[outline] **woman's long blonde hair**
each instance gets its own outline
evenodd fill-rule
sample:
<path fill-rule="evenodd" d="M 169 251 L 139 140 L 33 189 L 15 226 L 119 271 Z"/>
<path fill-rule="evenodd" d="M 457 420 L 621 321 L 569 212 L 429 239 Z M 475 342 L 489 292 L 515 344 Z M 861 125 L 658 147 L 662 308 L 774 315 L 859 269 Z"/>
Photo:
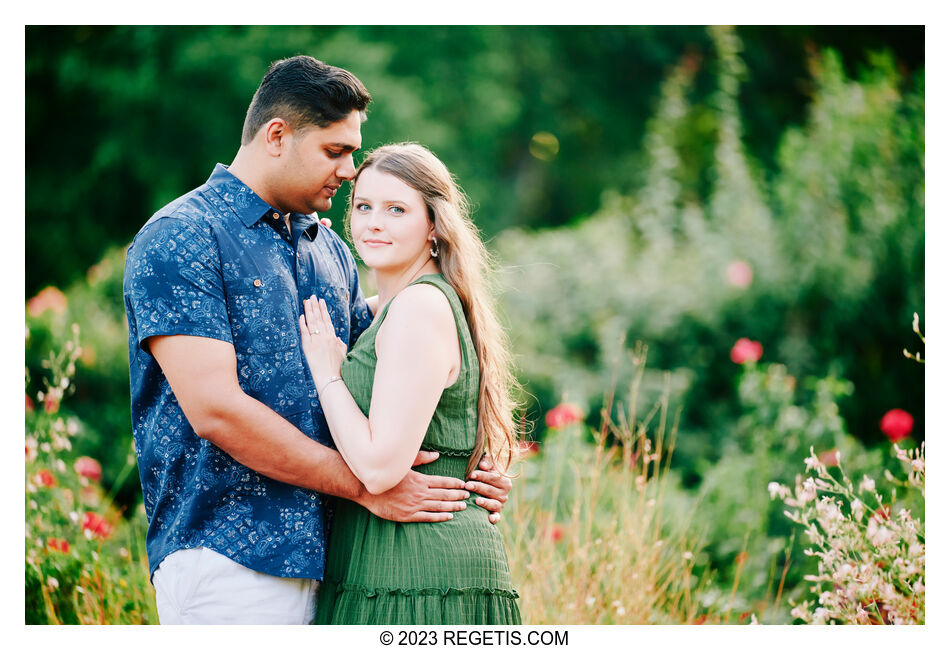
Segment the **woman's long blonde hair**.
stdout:
<path fill-rule="evenodd" d="M 358 169 L 351 183 L 350 208 L 347 212 L 347 233 L 356 184 L 362 172 L 372 167 L 395 177 L 421 193 L 438 241 L 438 256 L 434 259 L 442 274 L 458 295 L 463 307 L 479 362 L 480 378 L 478 406 L 478 421 L 474 452 L 469 461 L 466 476 L 471 474 L 486 449 L 496 467 L 504 472 L 509 466 L 513 457 L 516 435 L 513 419 L 515 380 L 511 367 L 511 357 L 506 334 L 497 317 L 489 286 L 491 258 L 470 216 L 468 200 L 444 164 L 428 149 L 416 143 L 401 143 L 383 146 L 368 154 Z"/>

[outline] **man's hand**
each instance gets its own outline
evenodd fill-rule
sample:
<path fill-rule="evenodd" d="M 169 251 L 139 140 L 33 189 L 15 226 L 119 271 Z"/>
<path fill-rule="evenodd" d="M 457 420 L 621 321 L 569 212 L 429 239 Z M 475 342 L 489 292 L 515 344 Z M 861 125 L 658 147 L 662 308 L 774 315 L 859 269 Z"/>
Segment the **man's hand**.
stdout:
<path fill-rule="evenodd" d="M 500 521 L 502 509 L 507 501 L 512 485 L 511 479 L 494 470 L 491 460 L 486 454 L 481 460 L 478 466 L 481 471 L 475 470 L 470 477 L 471 481 L 466 482 L 464 488 L 480 495 L 476 500 L 476 504 L 490 511 L 489 521 L 494 524 Z"/>
<path fill-rule="evenodd" d="M 381 518 L 399 522 L 432 522 L 445 521 L 452 518 L 452 512 L 463 510 L 466 506 L 464 500 L 471 496 L 464 489 L 463 481 L 450 477 L 426 475 L 410 470 L 398 484 L 389 490 L 375 496 L 366 492 L 356 501 Z M 420 451 L 413 466 L 434 461 L 438 456 L 437 452 Z"/>

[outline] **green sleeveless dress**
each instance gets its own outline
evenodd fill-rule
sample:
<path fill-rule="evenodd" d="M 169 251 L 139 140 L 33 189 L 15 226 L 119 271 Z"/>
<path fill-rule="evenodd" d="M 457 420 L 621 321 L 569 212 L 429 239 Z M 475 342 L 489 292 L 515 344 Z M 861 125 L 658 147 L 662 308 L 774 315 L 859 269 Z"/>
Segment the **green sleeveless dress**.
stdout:
<path fill-rule="evenodd" d="M 501 533 L 488 519 L 488 512 L 475 504 L 473 493 L 465 510 L 455 512 L 452 520 L 434 523 L 399 523 L 381 519 L 352 501 L 338 500 L 330 532 L 325 577 L 317 596 L 316 624 L 492 624 L 513 625 L 521 623 L 516 592 L 511 584 L 507 557 Z M 455 477 L 466 481 L 465 470 L 475 443 L 479 381 L 478 359 L 458 295 L 441 274 L 429 274 L 412 282 L 433 284 L 447 296 L 452 308 L 460 341 L 461 363 L 459 379 L 442 393 L 420 449 L 439 451 L 438 461 L 414 468 L 422 473 Z M 360 337 L 342 364 L 341 376 L 364 415 L 369 413 L 376 362 L 375 337 L 389 309 L 388 303 L 377 319 Z"/>

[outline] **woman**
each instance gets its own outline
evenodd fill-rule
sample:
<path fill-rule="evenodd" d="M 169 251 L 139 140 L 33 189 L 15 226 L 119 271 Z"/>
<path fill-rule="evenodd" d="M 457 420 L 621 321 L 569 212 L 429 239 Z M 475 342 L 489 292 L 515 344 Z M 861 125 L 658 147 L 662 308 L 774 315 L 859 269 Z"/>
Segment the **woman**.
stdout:
<path fill-rule="evenodd" d="M 513 383 L 505 337 L 487 295 L 487 253 L 467 213 L 466 200 L 443 163 L 417 143 L 383 146 L 365 158 L 351 185 L 349 228 L 357 252 L 373 272 L 379 292 L 375 319 L 348 353 L 336 335 L 324 302 L 309 298 L 300 322 L 303 346 L 335 444 L 350 467 L 371 493 L 380 493 L 395 485 L 408 471 L 419 449 L 439 451 L 439 460 L 416 470 L 466 479 L 486 450 L 498 468 L 509 466 L 514 440 L 511 391 Z M 353 502 L 339 503 L 329 543 L 326 576 L 318 595 L 316 622 L 359 624 L 520 624 L 520 617 L 501 534 L 478 507 L 465 508 L 441 523 L 403 524 L 380 519 Z"/>

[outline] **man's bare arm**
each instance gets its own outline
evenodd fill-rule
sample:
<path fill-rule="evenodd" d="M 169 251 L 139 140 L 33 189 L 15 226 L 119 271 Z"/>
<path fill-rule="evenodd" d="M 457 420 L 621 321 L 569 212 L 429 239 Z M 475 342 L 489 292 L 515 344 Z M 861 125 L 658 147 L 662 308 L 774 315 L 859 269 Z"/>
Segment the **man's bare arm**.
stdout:
<path fill-rule="evenodd" d="M 246 394 L 238 384 L 235 352 L 231 343 L 203 337 L 177 335 L 173 336 L 156 336 L 148 339 L 149 349 L 160 365 L 186 417 L 197 435 L 220 448 L 242 464 L 273 479 L 356 501 L 363 494 L 363 487 L 346 465 L 339 453 L 309 438 L 267 406 Z"/>
<path fill-rule="evenodd" d="M 371 496 L 348 467 L 339 453 L 309 438 L 267 406 L 244 393 L 238 382 L 235 353 L 231 343 L 203 337 L 178 335 L 150 337 L 147 341 L 151 352 L 161 367 L 186 417 L 197 435 L 215 445 L 244 465 L 273 479 L 358 502 L 380 516 L 401 521 L 436 521 L 451 517 L 450 512 L 464 508 L 463 482 L 449 477 L 427 476 L 411 471 L 402 483 L 383 495 Z"/>

